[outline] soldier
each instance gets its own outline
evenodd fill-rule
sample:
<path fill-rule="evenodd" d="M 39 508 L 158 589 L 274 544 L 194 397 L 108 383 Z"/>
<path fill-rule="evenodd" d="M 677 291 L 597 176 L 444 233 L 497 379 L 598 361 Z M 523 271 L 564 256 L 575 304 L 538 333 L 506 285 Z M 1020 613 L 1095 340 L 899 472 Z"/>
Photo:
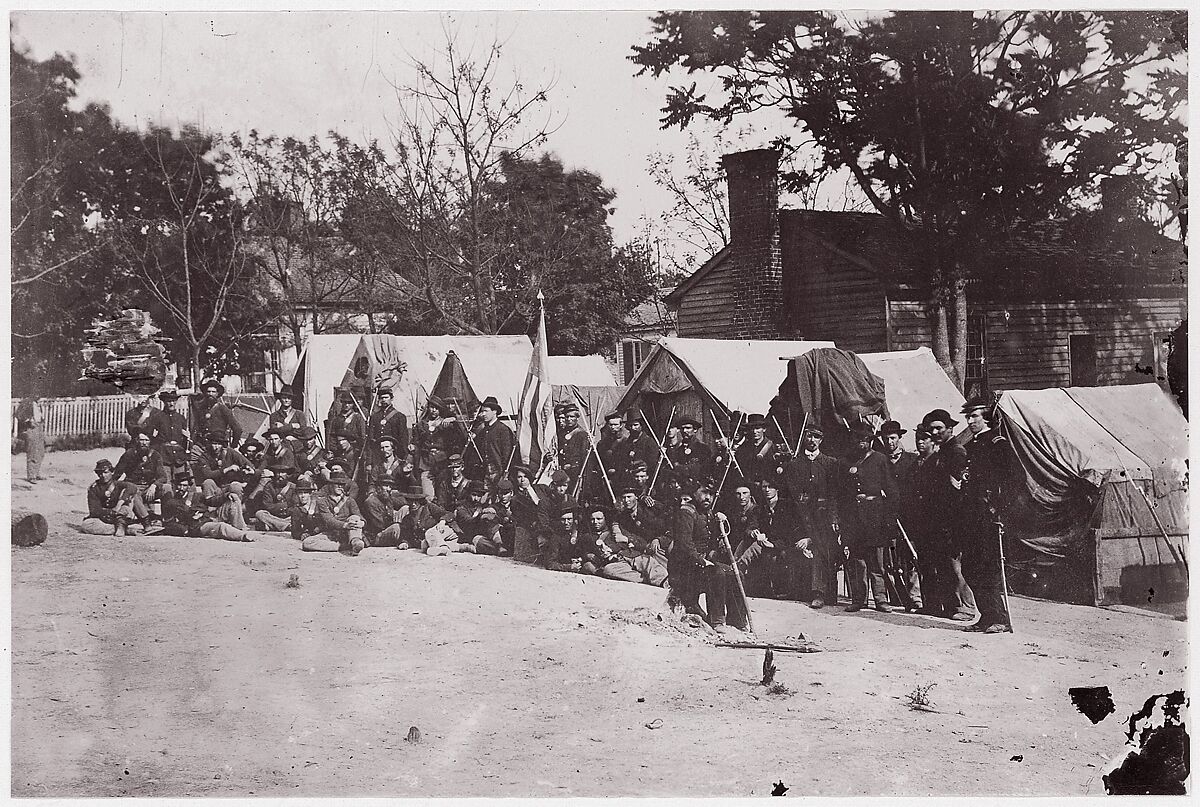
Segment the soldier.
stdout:
<path fill-rule="evenodd" d="M 757 585 L 765 593 L 768 587 L 774 595 L 790 593 L 785 590 L 776 591 L 774 587 L 779 576 L 777 568 L 785 548 L 799 555 L 803 562 L 802 567 L 806 573 L 804 587 L 812 589 L 814 552 L 812 548 L 813 540 L 805 536 L 799 507 L 794 500 L 782 497 L 778 476 L 773 474 L 760 480 L 758 486 L 759 499 L 756 511 L 757 533 L 750 533 L 757 545 L 739 551 L 739 555 L 751 563 L 747 565 L 753 579 L 755 570 L 751 564 L 757 563 L 761 568 Z M 822 591 L 808 591 L 808 595 L 818 599 L 822 596 Z M 835 591 L 829 601 L 836 602 Z M 813 606 L 822 607 L 823 603 Z"/>
<path fill-rule="evenodd" d="M 255 438 L 252 437 L 245 440 L 238 448 L 239 452 L 247 459 L 254 468 L 265 467 L 262 463 L 263 453 L 265 447 L 263 443 Z M 253 474 L 244 477 L 241 481 L 249 483 L 255 478 Z"/>
<path fill-rule="evenodd" d="M 738 463 L 730 475 L 737 473 L 737 467 L 741 469 L 740 478 L 733 481 L 738 482 L 752 483 L 765 478 L 777 475 L 778 467 L 775 461 L 775 443 L 767 437 L 767 422 L 762 414 L 751 414 L 743 428 L 744 435 L 734 454 Z"/>
<path fill-rule="evenodd" d="M 683 497 L 672 531 L 672 543 L 668 556 L 669 585 L 689 613 L 703 615 L 717 633 L 726 634 L 732 629 L 745 630 L 747 623 L 745 610 L 737 592 L 732 566 L 719 560 L 728 554 L 718 550 L 719 543 L 712 536 L 712 507 L 715 492 L 708 482 L 700 482 L 693 488 L 692 495 Z M 699 607 L 699 594 L 706 594 L 707 616 Z"/>
<path fill-rule="evenodd" d="M 115 470 L 118 481 L 132 483 L 136 489 L 134 504 L 134 511 L 141 517 L 150 516 L 149 527 L 162 527 L 160 499 L 168 480 L 159 451 L 151 447 L 151 438 L 149 432 L 134 429 L 133 442 L 117 462 Z"/>
<path fill-rule="evenodd" d="M 852 427 L 851 434 L 858 447 L 846 459 L 846 481 L 843 512 L 844 533 L 849 551 L 847 574 L 852 600 L 846 611 L 854 612 L 866 608 L 868 577 L 875 604 L 875 610 L 884 613 L 890 612 L 886 579 L 886 551 L 891 547 L 894 537 L 894 504 L 897 499 L 897 491 L 890 464 L 883 455 L 871 448 L 875 438 L 874 430 L 868 423 L 858 422 Z"/>
<path fill-rule="evenodd" d="M 378 439 L 378 445 L 375 452 L 376 457 L 371 475 L 371 479 L 391 478 L 398 487 L 407 483 L 409 476 L 415 471 L 410 454 L 402 457 L 397 454 L 399 446 L 397 437 L 390 435 L 385 435 Z"/>
<path fill-rule="evenodd" d="M 134 513 L 133 504 L 137 491 L 131 483 L 118 481 L 111 461 L 102 458 L 95 466 L 96 481 L 87 490 L 88 515 L 82 522 L 82 532 L 93 535 L 139 535 L 145 530 L 140 518 Z"/>
<path fill-rule="evenodd" d="M 612 529 L 614 540 L 623 546 L 622 553 L 628 562 L 641 575 L 641 582 L 656 586 L 664 586 L 667 580 L 667 548 L 670 530 L 669 525 L 640 503 L 639 486 L 627 485 L 622 488 L 620 502 L 621 506 L 615 517 Z"/>
<path fill-rule="evenodd" d="M 489 494 L 487 486 L 482 480 L 471 480 L 466 489 L 466 495 L 456 503 L 454 522 L 460 543 L 466 544 L 469 552 L 488 555 L 505 554 L 500 534 L 502 524 L 495 506 L 485 501 Z"/>
<path fill-rule="evenodd" d="M 328 457 L 327 453 L 320 445 L 318 440 L 319 436 L 318 432 L 312 426 L 303 426 L 294 434 L 299 443 L 299 452 L 293 452 L 300 476 L 314 482 L 314 485 L 324 484 L 327 480 L 327 467 Z"/>
<path fill-rule="evenodd" d="M 634 463 L 640 463 L 648 467 L 657 462 L 660 455 L 659 449 L 654 439 L 644 431 L 644 416 L 639 409 L 631 409 L 625 413 L 625 428 L 628 436 L 620 446 L 621 458 L 624 464 L 618 477 L 612 479 L 614 486 L 618 486 L 628 474 Z"/>
<path fill-rule="evenodd" d="M 13 438 L 23 438 L 26 455 L 26 479 L 32 484 L 45 479 L 41 472 L 45 453 L 45 414 L 37 396 L 21 399 L 14 413 L 13 424 Z"/>
<path fill-rule="evenodd" d="M 451 417 L 443 417 L 443 409 L 439 399 L 429 396 L 424 415 L 415 425 L 412 432 L 412 440 L 416 450 L 416 464 L 419 480 L 427 498 L 433 500 L 437 494 L 437 478 L 448 458 L 451 454 L 460 453 L 449 448 L 451 437 L 459 432 L 457 421 Z M 402 451 L 403 447 L 396 447 Z"/>
<path fill-rule="evenodd" d="M 269 426 L 278 429 L 286 441 L 293 450 L 299 449 L 300 442 L 297 436 L 298 432 L 307 425 L 302 406 L 302 401 L 299 393 L 294 393 L 290 385 L 284 383 L 276 393 L 276 407 L 269 415 Z"/>
<path fill-rule="evenodd" d="M 157 410 L 150 405 L 152 398 L 148 396 L 140 401 L 132 408 L 126 412 L 124 419 L 125 427 L 131 438 L 135 438 L 137 432 L 145 432 L 150 435 L 152 442 L 156 439 L 157 425 Z"/>
<path fill-rule="evenodd" d="M 437 502 L 443 510 L 452 511 L 458 500 L 465 495 L 466 489 L 470 480 L 465 476 L 464 469 L 465 465 L 462 455 L 454 454 L 448 458 L 445 472 L 441 477 L 437 486 Z"/>
<path fill-rule="evenodd" d="M 365 546 L 363 535 L 364 520 L 356 502 L 346 491 L 351 480 L 343 473 L 333 473 L 330 478 L 328 494 L 319 498 L 316 506 L 321 526 L 321 533 L 302 539 L 302 550 L 324 552 L 346 551 L 350 556 L 357 556 Z"/>
<path fill-rule="evenodd" d="M 928 429 L 919 425 L 915 431 L 917 452 L 912 475 L 912 497 L 903 523 L 918 554 L 918 565 L 923 605 L 918 613 L 935 616 L 943 616 L 941 593 L 945 586 L 937 549 L 930 539 L 930 527 L 926 518 L 933 496 L 932 469 L 936 446 Z"/>
<path fill-rule="evenodd" d="M 175 476 L 172 493 L 163 500 L 164 527 L 163 534 L 182 537 L 201 537 L 201 527 L 206 523 L 213 520 L 209 512 L 208 502 L 201 491 L 194 484 L 194 479 L 188 471 Z"/>
<path fill-rule="evenodd" d="M 560 441 L 558 453 L 560 469 L 569 476 L 569 487 L 574 491 L 590 453 L 589 433 L 579 423 L 580 412 L 577 404 L 572 402 L 562 405 L 564 433 Z"/>
<path fill-rule="evenodd" d="M 257 466 L 260 470 L 264 468 L 290 468 L 294 471 L 298 468 L 295 453 L 286 440 L 287 430 L 278 425 L 271 425 L 264 435 L 268 444 L 259 459 Z"/>
<path fill-rule="evenodd" d="M 771 582 L 766 572 L 771 563 L 774 546 L 760 528 L 759 521 L 760 505 L 755 501 L 750 483 L 738 482 L 733 486 L 732 499 L 729 508 L 728 519 L 731 543 L 741 571 L 746 592 L 751 596 L 766 596 L 769 592 Z"/>
<path fill-rule="evenodd" d="M 561 507 L 555 526 L 546 536 L 546 542 L 542 549 L 542 566 L 548 570 L 587 574 L 584 570 L 585 555 L 587 552 L 586 539 L 580 536 L 577 521 L 577 508 L 573 503 Z"/>
<path fill-rule="evenodd" d="M 355 442 L 350 434 L 343 432 L 333 435 L 333 444 L 327 462 L 332 469 L 333 462 L 338 462 L 352 479 L 356 479 L 361 471 L 359 448 L 361 444 Z"/>
<path fill-rule="evenodd" d="M 539 537 L 543 530 L 541 515 L 543 499 L 549 494 L 549 486 L 535 483 L 529 469 L 522 465 L 514 465 L 510 472 L 513 484 L 513 496 L 508 506 L 512 516 L 514 536 L 513 551 L 514 560 L 530 563 L 536 563 L 539 553 Z M 559 472 L 565 479 L 567 474 Z"/>
<path fill-rule="evenodd" d="M 366 423 L 359 411 L 352 393 L 347 390 L 340 390 L 337 396 L 338 412 L 330 419 L 327 432 L 327 445 L 335 445 L 337 436 L 346 436 L 354 446 L 362 446 L 366 435 Z"/>
<path fill-rule="evenodd" d="M 610 524 L 608 509 L 602 505 L 594 504 L 587 508 L 587 521 L 585 544 L 587 548 L 585 553 L 584 572 L 609 579 L 637 583 L 643 582 L 643 576 L 626 556 L 627 542 L 619 538 L 621 534 L 614 525 Z"/>
<path fill-rule="evenodd" d="M 192 475 L 200 485 L 205 497 L 217 497 L 224 487 L 240 480 L 243 473 L 254 473 L 254 467 L 241 453 L 227 445 L 225 434 L 221 432 L 208 433 L 203 444 L 194 445 L 190 453 Z"/>
<path fill-rule="evenodd" d="M 903 450 L 901 446 L 901 437 L 908 432 L 897 421 L 889 420 L 882 425 L 879 436 L 883 444 L 884 453 L 891 465 L 898 492 L 898 500 L 893 503 L 893 510 L 908 534 L 908 522 L 916 522 L 916 481 L 917 455 Z M 901 604 L 909 614 L 923 609 L 923 595 L 917 559 L 913 554 L 912 535 L 905 539 L 904 534 L 898 534 L 895 552 L 896 589 L 902 600 Z"/>
<path fill-rule="evenodd" d="M 194 487 L 192 477 L 183 474 L 178 480 L 179 486 L 174 495 L 164 502 L 164 511 L 167 527 L 163 530 L 169 534 L 190 537 L 201 537 L 238 542 L 253 542 L 262 537 L 261 533 L 247 528 L 244 518 L 241 496 L 241 483 L 231 483 L 229 491 L 219 491 L 215 496 L 206 496 Z"/>
<path fill-rule="evenodd" d="M 801 439 L 802 443 L 797 456 L 785 465 L 782 473 L 783 489 L 798 508 L 800 538 L 808 540 L 802 548 L 784 543 L 784 564 L 777 564 L 776 591 L 782 590 L 793 596 L 801 589 L 809 589 L 811 593 L 810 607 L 818 609 L 837 601 L 837 571 L 842 562 L 842 550 L 839 539 L 840 527 L 837 497 L 841 481 L 841 471 L 838 461 L 820 452 L 824 432 L 816 425 L 807 425 Z M 799 579 L 799 569 L 811 570 L 807 580 Z"/>
<path fill-rule="evenodd" d="M 939 590 L 934 597 L 943 606 L 940 615 L 962 623 L 975 620 L 973 595 L 963 576 L 961 549 L 956 534 L 959 517 L 963 506 L 961 488 L 968 461 L 965 449 L 954 439 L 953 427 L 959 423 L 944 409 L 936 409 L 926 414 L 921 423 L 929 432 L 938 449 L 929 461 L 928 492 L 923 520 L 928 526 L 927 536 L 932 546 L 933 561 L 939 568 Z M 935 593 L 926 591 L 926 598 Z"/>
<path fill-rule="evenodd" d="M 168 463 L 172 460 L 163 449 L 172 441 L 176 441 L 185 453 L 190 447 L 191 437 L 187 416 L 176 409 L 179 394 L 177 388 L 165 388 L 158 393 L 163 408 L 156 415 L 155 431 L 152 437 L 152 445 L 162 451 L 164 461 Z"/>
<path fill-rule="evenodd" d="M 581 498 L 586 501 L 605 502 L 612 503 L 612 497 L 609 492 L 609 486 L 617 486 L 625 471 L 620 444 L 629 436 L 623 427 L 621 415 L 614 412 L 607 415 L 595 446 L 594 456 L 589 456 L 584 464 L 584 481 L 581 487 Z"/>
<path fill-rule="evenodd" d="M 1010 448 L 1007 440 L 991 425 L 992 405 L 990 400 L 977 398 L 967 402 L 962 409 L 971 438 L 967 444 L 968 466 L 962 485 L 963 508 L 959 538 L 964 578 L 972 590 L 979 613 L 979 621 L 965 630 L 991 634 L 1013 632 L 1003 583 L 1002 554 L 1003 526 L 999 512 L 1003 502 L 1003 490 L 1009 474 Z"/>
<path fill-rule="evenodd" d="M 248 498 L 254 513 L 254 519 L 264 530 L 275 531 L 290 531 L 290 514 L 295 505 L 297 488 L 293 478 L 296 472 L 293 466 L 276 466 L 261 469 L 260 475 L 258 495 L 251 494 Z"/>
<path fill-rule="evenodd" d="M 482 426 L 475 435 L 473 447 L 469 447 L 465 456 L 468 477 L 486 482 L 489 490 L 494 489 L 499 480 L 506 477 L 515 455 L 516 439 L 511 427 L 499 420 L 502 409 L 494 396 L 489 396 L 480 404 L 479 415 Z"/>
<path fill-rule="evenodd" d="M 680 443 L 667 448 L 667 456 L 671 460 L 676 475 L 685 489 L 712 476 L 713 456 L 711 448 L 702 441 L 697 434 L 700 424 L 696 419 L 685 417 L 679 421 Z"/>
<path fill-rule="evenodd" d="M 232 410 L 221 399 L 225 392 L 224 386 L 214 378 L 208 378 L 201 383 L 202 397 L 194 403 L 193 412 L 192 432 L 195 436 L 216 433 L 224 435 L 224 440 L 230 445 L 240 445 L 243 431 Z"/>
<path fill-rule="evenodd" d="M 367 428 L 368 447 L 370 451 L 366 458 L 368 475 L 380 460 L 380 440 L 385 437 L 391 438 L 394 453 L 407 458 L 412 452 L 410 445 L 410 434 L 407 416 L 395 409 L 393 403 L 394 394 L 391 388 L 381 387 L 376 394 L 376 408 L 372 413 Z"/>

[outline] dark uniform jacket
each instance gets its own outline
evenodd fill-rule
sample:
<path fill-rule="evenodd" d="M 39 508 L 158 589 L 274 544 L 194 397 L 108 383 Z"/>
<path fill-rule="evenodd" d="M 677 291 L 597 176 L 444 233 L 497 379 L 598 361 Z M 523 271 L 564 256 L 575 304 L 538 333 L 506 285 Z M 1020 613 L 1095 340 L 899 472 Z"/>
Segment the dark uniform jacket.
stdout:
<path fill-rule="evenodd" d="M 635 436 L 630 432 L 614 448 L 618 463 L 617 468 L 619 475 L 611 480 L 614 486 L 618 485 L 628 473 L 631 465 L 636 461 L 644 462 L 652 474 L 661 455 L 657 444 L 653 438 L 644 431 Z"/>
<path fill-rule="evenodd" d="M 127 411 L 124 417 L 125 426 L 127 431 L 131 436 L 138 432 L 149 433 L 153 442 L 159 429 L 159 410 L 148 405 L 142 406 L 137 406 Z"/>
<path fill-rule="evenodd" d="M 768 438 L 764 439 L 763 443 L 756 445 L 748 438 L 737 448 L 734 454 L 738 464 L 730 471 L 731 479 L 734 483 L 741 482 L 753 482 L 766 478 L 775 479 L 778 474 L 778 467 L 775 461 L 775 443 Z M 737 471 L 740 466 L 741 474 Z"/>
<path fill-rule="evenodd" d="M 214 455 L 207 446 L 196 445 L 191 449 L 190 456 L 193 477 L 198 485 L 209 478 L 220 484 L 241 479 L 243 469 L 251 464 L 237 449 L 226 447 Z M 238 470 L 227 473 L 225 469 L 232 466 L 237 466 Z"/>
<path fill-rule="evenodd" d="M 286 442 L 282 442 L 279 450 L 275 451 L 270 445 L 261 453 L 257 467 L 260 470 L 264 468 L 288 468 L 294 471 L 298 467 L 294 451 Z"/>
<path fill-rule="evenodd" d="M 301 506 L 298 501 L 290 511 L 291 521 L 290 527 L 292 538 L 296 540 L 302 540 L 313 535 L 322 534 L 325 530 L 325 526 L 318 500 L 314 499 L 310 506 L 311 510 Z"/>
<path fill-rule="evenodd" d="M 997 528 L 1001 521 L 1001 512 L 1004 504 L 1003 493 L 1010 471 L 1010 444 L 994 427 L 974 436 L 965 446 L 968 458 L 967 477 L 963 482 L 961 493 L 963 505 L 962 526 L 958 533 L 964 568 L 978 568 L 998 572 L 1000 561 L 999 535 Z"/>
<path fill-rule="evenodd" d="M 202 439 L 202 435 L 214 432 L 228 436 L 230 445 L 240 444 L 242 436 L 242 428 L 237 421 L 231 408 L 219 400 L 210 404 L 206 398 L 196 403 L 193 410 L 193 423 L 192 434 L 197 436 L 197 440 Z"/>
<path fill-rule="evenodd" d="M 278 428 L 284 434 L 285 438 L 294 439 L 293 435 L 307 424 L 302 410 L 294 409 L 289 406 L 277 409 L 268 416 L 269 426 Z"/>
<path fill-rule="evenodd" d="M 327 444 L 333 446 L 336 442 L 335 438 L 339 435 L 344 435 L 350 438 L 352 445 L 363 446 L 366 434 L 366 425 L 362 416 L 355 410 L 346 415 L 339 413 L 332 416 L 329 420 L 327 434 Z"/>
<path fill-rule="evenodd" d="M 440 507 L 446 511 L 452 511 L 457 503 L 465 497 L 465 491 L 471 480 L 464 475 L 456 482 L 452 482 L 448 472 L 438 479 L 435 486 L 436 500 Z"/>
<path fill-rule="evenodd" d="M 328 463 L 328 453 L 318 444 L 314 444 L 311 448 L 303 447 L 294 455 L 298 471 L 302 474 L 308 473 L 314 476 L 324 476 L 320 465 Z"/>
<path fill-rule="evenodd" d="M 171 408 L 166 408 L 156 413 L 155 433 L 152 438 L 152 443 L 154 447 L 160 448 L 172 440 L 176 440 L 183 449 L 190 448 L 190 435 L 187 416 Z"/>
<path fill-rule="evenodd" d="M 276 517 L 283 518 L 287 517 L 295 505 L 296 493 L 296 485 L 290 481 L 282 483 L 277 479 L 270 479 L 263 487 L 255 506 L 257 510 L 265 510 Z"/>
<path fill-rule="evenodd" d="M 380 460 L 382 456 L 378 441 L 383 437 L 393 437 L 395 453 L 402 458 L 410 454 L 410 435 L 407 417 L 402 413 L 392 407 L 388 407 L 384 410 L 373 412 L 367 429 L 369 453 L 366 458 L 371 462 L 372 466 Z"/>
<path fill-rule="evenodd" d="M 897 488 L 897 501 L 894 507 L 897 515 L 902 521 L 908 531 L 908 522 L 914 520 L 917 509 L 917 483 L 916 476 L 918 464 L 918 456 L 914 453 L 902 451 L 892 455 L 886 455 L 891 465 Z"/>
<path fill-rule="evenodd" d="M 838 499 L 841 483 L 842 469 L 837 460 L 819 452 L 814 459 L 810 459 L 802 452 L 784 466 L 782 477 L 783 490 L 798 507 L 804 537 L 827 541 L 834 540 L 832 526 L 839 523 Z"/>
<path fill-rule="evenodd" d="M 849 545 L 863 548 L 889 546 L 894 540 L 896 532 L 894 525 L 895 506 L 898 502 L 898 493 L 890 462 L 878 451 L 870 450 L 865 454 L 846 461 L 843 513 L 843 526 Z"/>
<path fill-rule="evenodd" d="M 137 485 L 164 484 L 167 480 L 167 475 L 160 453 L 153 448 L 142 450 L 135 445 L 126 450 L 118 461 L 115 467 L 115 472 L 118 477 L 124 476 L 124 480 Z"/>
<path fill-rule="evenodd" d="M 695 437 L 689 442 L 685 441 L 676 446 L 669 447 L 666 454 L 673 464 L 676 475 L 682 480 L 697 482 L 713 474 L 713 453 L 710 447 Z"/>
<path fill-rule="evenodd" d="M 673 582 L 686 584 L 687 580 L 694 579 L 706 566 L 705 561 L 713 551 L 716 545 L 711 532 L 708 515 L 699 512 L 690 501 L 685 501 L 680 507 L 676 515 L 672 531 L 672 544 L 668 554 L 668 573 Z"/>
<path fill-rule="evenodd" d="M 201 525 L 214 520 L 210 510 L 210 503 L 198 488 L 193 488 L 185 495 L 174 495 L 163 498 L 162 505 L 164 532 L 171 535 L 199 537 Z"/>
<path fill-rule="evenodd" d="M 507 424 L 498 420 L 476 432 L 473 447 L 468 446 L 464 455 L 464 464 L 467 475 L 474 479 L 485 480 L 493 484 L 498 481 L 506 467 L 511 467 L 510 458 L 515 462 L 514 448 L 516 444 L 515 434 Z"/>
<path fill-rule="evenodd" d="M 626 452 L 623 448 L 623 443 L 629 439 L 629 432 L 623 428 L 615 434 L 606 428 L 601 431 L 601 436 L 597 444 L 597 450 L 610 483 L 616 486 L 624 475 L 627 468 Z"/>
<path fill-rule="evenodd" d="M 631 547 L 642 552 L 652 540 L 660 539 L 660 543 L 669 543 L 669 525 L 650 510 L 639 503 L 636 509 L 632 512 L 622 508 L 617 514 L 615 520 L 621 531 L 630 541 Z"/>
<path fill-rule="evenodd" d="M 317 509 L 322 525 L 322 531 L 331 537 L 342 536 L 347 528 L 346 522 L 352 516 L 362 516 L 356 500 L 348 492 L 339 499 L 335 499 L 332 495 L 319 496 L 317 503 Z"/>
<path fill-rule="evenodd" d="M 801 507 L 793 500 L 779 497 L 773 506 L 766 502 L 759 504 L 755 514 L 758 527 L 768 538 L 777 550 L 793 547 L 796 542 L 804 537 L 811 537 L 804 533 L 805 524 L 801 514 Z"/>
<path fill-rule="evenodd" d="M 92 518 L 96 518 L 111 524 L 116 518 L 114 511 L 118 506 L 131 500 L 137 489 L 131 484 L 126 482 L 114 481 L 107 488 L 99 479 L 87 489 L 88 516 Z"/>
<path fill-rule="evenodd" d="M 589 434 L 583 427 L 577 424 L 574 428 L 563 436 L 558 453 L 559 465 L 560 469 L 570 477 L 571 489 L 574 488 L 590 452 Z"/>
<path fill-rule="evenodd" d="M 961 488 L 955 487 L 954 482 L 962 479 L 968 464 L 967 451 L 954 439 L 940 445 L 927 462 L 930 466 L 928 472 L 928 497 L 923 503 L 925 507 L 924 520 L 927 526 L 927 533 L 935 545 L 955 552 L 951 544 L 955 542 L 963 520 L 964 501 Z"/>
<path fill-rule="evenodd" d="M 587 537 L 577 529 L 567 533 L 559 523 L 547 536 L 547 540 L 542 550 L 542 565 L 549 570 L 560 571 L 574 571 L 573 562 L 578 561 L 582 563 L 589 551 L 594 551 L 594 543 L 589 547 Z"/>

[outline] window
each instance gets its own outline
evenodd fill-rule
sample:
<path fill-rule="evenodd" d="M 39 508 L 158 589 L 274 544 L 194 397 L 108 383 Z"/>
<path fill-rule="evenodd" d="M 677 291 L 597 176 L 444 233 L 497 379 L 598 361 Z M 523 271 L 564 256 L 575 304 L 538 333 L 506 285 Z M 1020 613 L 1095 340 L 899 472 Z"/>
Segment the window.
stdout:
<path fill-rule="evenodd" d="M 1098 381 L 1095 334 L 1071 334 L 1069 338 L 1070 370 L 1070 386 L 1096 386 Z"/>
<path fill-rule="evenodd" d="M 638 339 L 623 339 L 618 344 L 618 369 L 622 384 L 629 384 L 649 353 L 651 343 Z"/>
<path fill-rule="evenodd" d="M 1172 338 L 1172 332 L 1159 332 L 1154 334 L 1153 341 L 1153 348 L 1154 376 L 1157 383 L 1166 387 L 1168 382 L 1168 361 L 1170 353 Z"/>
<path fill-rule="evenodd" d="M 967 398 L 986 395 L 988 390 L 986 363 L 986 319 L 984 315 L 969 315 L 967 319 L 967 348 L 964 392 Z"/>

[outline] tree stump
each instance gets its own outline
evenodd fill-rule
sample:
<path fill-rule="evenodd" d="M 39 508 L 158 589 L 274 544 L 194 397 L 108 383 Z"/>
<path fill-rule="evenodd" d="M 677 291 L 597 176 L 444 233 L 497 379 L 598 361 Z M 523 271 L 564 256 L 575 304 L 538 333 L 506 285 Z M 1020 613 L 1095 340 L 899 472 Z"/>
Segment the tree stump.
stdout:
<path fill-rule="evenodd" d="M 47 539 L 48 529 L 46 518 L 38 513 L 14 513 L 12 517 L 12 543 L 16 546 L 28 547 L 40 545 Z"/>

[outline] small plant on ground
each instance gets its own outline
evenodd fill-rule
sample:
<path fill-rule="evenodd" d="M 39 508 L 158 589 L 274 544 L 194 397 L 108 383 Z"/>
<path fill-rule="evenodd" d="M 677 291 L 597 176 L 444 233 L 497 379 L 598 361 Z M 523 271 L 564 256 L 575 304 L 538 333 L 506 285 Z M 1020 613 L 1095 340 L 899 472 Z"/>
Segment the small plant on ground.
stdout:
<path fill-rule="evenodd" d="M 910 709 L 922 711 L 933 711 L 933 704 L 929 697 L 929 693 L 936 685 L 936 683 L 917 685 L 914 689 L 905 696 L 908 702 L 906 704 Z"/>
<path fill-rule="evenodd" d="M 794 694 L 794 690 L 781 683 L 777 682 L 770 685 L 766 690 L 767 694 L 780 697 L 789 697 Z"/>
<path fill-rule="evenodd" d="M 296 574 L 291 574 L 289 579 L 285 585 L 285 588 L 299 588 L 300 586 L 299 576 Z"/>

